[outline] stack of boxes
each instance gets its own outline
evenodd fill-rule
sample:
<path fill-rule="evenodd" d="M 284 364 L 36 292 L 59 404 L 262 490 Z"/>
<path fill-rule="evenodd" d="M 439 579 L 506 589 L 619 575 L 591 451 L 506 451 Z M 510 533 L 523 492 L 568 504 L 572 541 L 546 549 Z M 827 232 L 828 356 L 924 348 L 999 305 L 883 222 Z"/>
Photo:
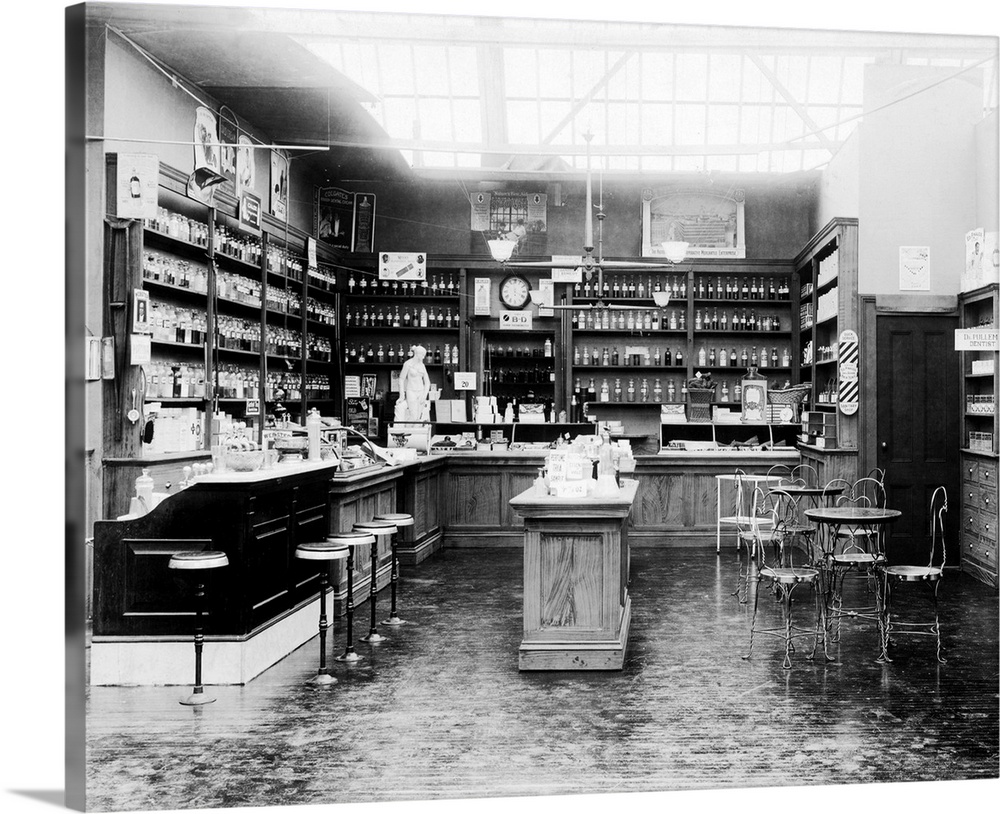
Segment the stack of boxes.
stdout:
<path fill-rule="evenodd" d="M 205 411 L 193 407 L 164 407 L 151 416 L 154 426 L 151 442 L 143 445 L 143 454 L 147 455 L 167 453 L 196 451 L 204 448 Z"/>

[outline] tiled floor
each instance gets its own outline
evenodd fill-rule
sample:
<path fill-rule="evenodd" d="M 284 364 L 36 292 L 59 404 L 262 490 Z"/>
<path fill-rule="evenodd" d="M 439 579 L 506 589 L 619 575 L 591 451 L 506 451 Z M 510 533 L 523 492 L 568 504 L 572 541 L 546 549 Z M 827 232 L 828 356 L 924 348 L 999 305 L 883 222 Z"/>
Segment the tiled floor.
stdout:
<path fill-rule="evenodd" d="M 385 801 L 474 797 L 982 778 L 998 775 L 998 622 L 996 593 L 961 574 L 948 572 L 941 593 L 946 665 L 936 663 L 930 640 L 901 640 L 891 665 L 876 664 L 876 636 L 872 624 L 847 621 L 830 664 L 795 653 L 791 670 L 782 670 L 778 640 L 759 639 L 751 661 L 743 661 L 749 625 L 747 610 L 732 597 L 737 562 L 731 550 L 642 548 L 632 555 L 632 633 L 624 670 L 612 673 L 519 673 L 516 651 L 521 637 L 521 551 L 516 549 L 448 549 L 402 574 L 401 613 L 413 624 L 386 633 L 392 638 L 376 648 L 358 644 L 367 660 L 352 668 L 334 662 L 338 684 L 320 690 L 304 683 L 317 666 L 315 638 L 247 686 L 208 688 L 218 701 L 201 709 L 180 706 L 184 687 L 90 688 L 88 705 L 88 806 L 102 810 Z M 762 615 L 777 616 L 775 601 L 762 592 Z M 356 617 L 356 636 L 367 630 L 367 605 Z M 338 627 L 332 652 L 343 648 L 343 630 Z"/>

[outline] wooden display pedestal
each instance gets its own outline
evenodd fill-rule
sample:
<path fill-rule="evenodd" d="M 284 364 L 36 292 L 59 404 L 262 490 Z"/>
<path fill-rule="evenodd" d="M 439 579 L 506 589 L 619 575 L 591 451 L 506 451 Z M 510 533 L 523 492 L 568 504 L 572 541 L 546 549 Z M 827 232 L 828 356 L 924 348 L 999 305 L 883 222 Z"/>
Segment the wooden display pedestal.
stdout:
<path fill-rule="evenodd" d="M 629 553 L 626 523 L 637 489 L 637 481 L 626 481 L 616 497 L 571 499 L 536 496 L 530 488 L 510 501 L 511 508 L 525 519 L 523 639 L 519 649 L 520 670 L 621 670 L 628 641 L 631 607 L 628 592 Z"/>

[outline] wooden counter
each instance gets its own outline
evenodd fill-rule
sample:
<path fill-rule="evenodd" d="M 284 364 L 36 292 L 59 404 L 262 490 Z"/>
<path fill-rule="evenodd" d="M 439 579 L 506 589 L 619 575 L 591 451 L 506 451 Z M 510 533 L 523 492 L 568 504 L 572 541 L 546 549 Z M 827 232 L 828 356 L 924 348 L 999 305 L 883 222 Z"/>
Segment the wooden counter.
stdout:
<path fill-rule="evenodd" d="M 629 555 L 627 521 L 639 484 L 626 480 L 616 497 L 569 499 L 535 495 L 532 487 L 510 500 L 511 509 L 524 519 L 524 590 L 523 639 L 518 652 L 520 670 L 621 670 L 627 645 L 631 609 L 628 588 Z"/>
<path fill-rule="evenodd" d="M 415 516 L 415 525 L 400 535 L 401 561 L 410 562 L 429 555 L 441 542 L 441 526 L 438 520 L 438 484 L 445 461 L 425 460 L 398 466 L 380 466 L 352 473 L 337 473 L 335 463 L 282 464 L 252 473 L 214 473 L 167 497 L 151 513 L 135 519 L 95 522 L 94 555 L 94 633 L 92 651 L 92 684 L 183 683 L 191 680 L 191 592 L 166 567 L 171 555 L 179 551 L 212 549 L 226 552 L 230 564 L 212 575 L 208 590 L 206 673 L 212 683 L 244 683 L 317 633 L 318 568 L 293 556 L 299 542 L 322 539 L 332 531 L 346 530 L 380 512 L 407 511 Z M 380 590 L 390 582 L 390 542 L 383 537 L 374 575 L 368 555 L 355 560 L 354 597 L 358 604 L 366 599 L 373 578 Z M 346 597 L 346 571 L 342 562 L 332 564 L 333 615 L 342 615 Z"/>

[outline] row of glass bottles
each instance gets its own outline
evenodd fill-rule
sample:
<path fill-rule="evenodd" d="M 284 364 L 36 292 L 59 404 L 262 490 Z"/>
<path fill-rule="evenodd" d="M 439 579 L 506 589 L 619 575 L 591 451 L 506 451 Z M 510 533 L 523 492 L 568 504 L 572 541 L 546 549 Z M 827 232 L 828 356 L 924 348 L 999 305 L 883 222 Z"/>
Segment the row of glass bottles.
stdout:
<path fill-rule="evenodd" d="M 259 369 L 235 364 L 219 365 L 217 373 L 218 380 L 216 393 L 219 398 L 230 399 L 256 398 L 259 394 Z"/>
<path fill-rule="evenodd" d="M 150 311 L 149 318 L 152 330 L 152 341 L 170 342 L 194 345 L 201 345 L 206 341 L 207 331 L 207 313 L 196 308 L 180 307 L 153 299 L 150 303 Z"/>
<path fill-rule="evenodd" d="M 603 347 L 599 353 L 596 345 L 590 352 L 584 347 L 581 352 L 580 346 L 574 346 L 573 355 L 573 365 L 578 366 L 661 366 L 684 365 L 683 353 L 679 348 L 675 355 L 668 346 L 662 355 L 658 346 L 651 349 L 645 348 L 643 354 L 625 354 L 620 352 L 617 346 Z"/>
<path fill-rule="evenodd" d="M 262 286 L 260 282 L 228 271 L 216 270 L 216 286 L 217 296 L 222 299 L 233 301 L 259 308 L 261 303 L 261 296 Z"/>
<path fill-rule="evenodd" d="M 679 283 L 676 277 L 666 280 L 648 275 L 644 278 L 637 275 L 612 275 L 604 278 L 600 285 L 597 279 L 579 281 L 575 284 L 573 293 L 575 298 L 613 298 L 644 299 L 651 298 L 654 293 L 667 292 L 673 297 L 686 297 L 686 277 L 681 277 Z"/>
<path fill-rule="evenodd" d="M 267 287 L 267 306 L 268 310 L 295 315 L 301 315 L 301 296 L 297 293 L 288 291 L 274 286 Z"/>
<path fill-rule="evenodd" d="M 686 381 L 682 379 L 678 382 L 668 378 L 666 386 L 661 385 L 661 378 L 654 378 L 651 387 L 648 378 L 629 378 L 624 385 L 622 378 L 614 378 L 613 384 L 605 377 L 599 387 L 595 385 L 595 380 L 591 378 L 586 388 L 581 388 L 580 379 L 576 378 L 571 406 L 580 405 L 584 402 L 639 403 L 667 403 L 684 402 L 687 392 Z M 728 382 L 723 381 L 719 393 L 719 402 L 729 402 L 732 394 L 732 401 L 739 401 L 743 389 L 737 381 L 731 392 Z"/>
<path fill-rule="evenodd" d="M 143 278 L 154 282 L 158 282 L 202 293 L 207 293 L 208 287 L 208 270 L 205 265 L 155 250 L 145 250 L 143 260 Z"/>
<path fill-rule="evenodd" d="M 451 328 L 459 326 L 459 315 L 457 309 L 445 307 L 431 308 L 424 307 L 411 309 L 407 307 L 401 309 L 399 305 L 385 309 L 380 306 L 376 309 L 373 305 L 371 309 L 366 305 L 361 308 L 355 306 L 347 308 L 345 314 L 345 326 L 368 327 L 392 327 Z"/>
<path fill-rule="evenodd" d="M 146 387 L 145 396 L 146 400 L 174 398 L 206 398 L 206 373 L 204 364 L 195 364 L 173 360 L 156 360 L 146 364 Z"/>
<path fill-rule="evenodd" d="M 484 372 L 488 381 L 495 383 L 543 383 L 555 381 L 555 371 L 535 365 L 529 368 L 525 367 L 513 369 L 503 368 L 492 368 Z"/>
<path fill-rule="evenodd" d="M 305 264 L 301 257 L 282 247 L 268 245 L 266 267 L 267 271 L 285 276 L 290 279 L 301 282 L 304 277 Z"/>
<path fill-rule="evenodd" d="M 693 296 L 697 299 L 726 299 L 786 301 L 790 299 L 790 288 L 784 278 L 777 281 L 773 278 L 757 277 L 724 277 L 720 279 L 709 275 L 697 276 L 693 289 Z"/>
<path fill-rule="evenodd" d="M 590 351 L 579 346 L 574 346 L 573 355 L 573 366 L 681 366 L 685 364 L 683 353 L 679 348 L 674 354 L 668 346 L 661 356 L 658 345 L 651 350 L 647 346 L 641 354 L 621 354 L 617 346 L 603 347 L 600 352 L 595 345 Z M 759 355 L 755 345 L 750 351 L 747 347 L 742 348 L 742 353 L 738 357 L 735 346 L 728 351 L 724 348 L 714 349 L 701 346 L 695 358 L 695 364 L 700 367 L 710 366 L 715 367 L 790 367 L 790 351 L 786 346 L 779 355 L 777 347 L 772 347 L 769 356 L 766 348 L 762 348 Z"/>
<path fill-rule="evenodd" d="M 635 330 L 653 331 L 660 330 L 686 330 L 686 315 L 684 311 L 672 311 L 669 318 L 658 309 L 638 310 L 623 310 L 611 311 L 604 309 L 600 310 L 573 310 L 571 318 L 573 330 L 614 330 L 618 331 Z"/>
<path fill-rule="evenodd" d="M 817 393 L 817 403 L 835 404 L 838 402 L 839 384 L 837 378 L 830 378 L 827 382 L 823 389 Z"/>
<path fill-rule="evenodd" d="M 654 293 L 665 292 L 675 299 L 687 299 L 687 278 L 683 275 L 664 278 L 658 276 L 612 275 L 604 278 L 599 284 L 597 279 L 581 280 L 575 284 L 573 293 L 575 298 L 606 298 L 643 299 L 652 298 Z M 720 277 L 712 275 L 699 275 L 695 280 L 692 290 L 693 297 L 699 299 L 758 300 L 786 301 L 790 299 L 790 289 L 787 280 L 761 277 Z"/>
<path fill-rule="evenodd" d="M 324 290 L 335 290 L 337 283 L 336 275 L 323 269 L 315 268 L 310 268 L 308 271 L 308 280 L 309 284 Z"/>
<path fill-rule="evenodd" d="M 307 349 L 307 358 L 311 360 L 323 362 L 332 362 L 332 345 L 329 339 L 318 337 L 314 335 L 310 335 L 308 340 Z"/>
<path fill-rule="evenodd" d="M 265 331 L 266 353 L 270 355 L 297 358 L 301 356 L 302 344 L 302 336 L 300 332 L 285 328 L 267 325 Z"/>
<path fill-rule="evenodd" d="M 336 309 L 330 304 L 318 301 L 311 297 L 307 297 L 307 317 L 312 320 L 331 326 L 336 324 Z"/>
<path fill-rule="evenodd" d="M 505 346 L 501 345 L 488 344 L 488 352 L 491 357 L 496 358 L 551 358 L 553 353 L 553 348 L 551 338 L 546 338 L 542 347 L 536 347 L 532 348 L 526 345 L 515 347 L 512 345 Z"/>
<path fill-rule="evenodd" d="M 327 398 L 331 395 L 329 375 L 311 374 L 306 376 L 304 382 L 301 374 L 295 373 L 268 373 L 265 382 L 265 401 L 288 400 L 297 400 L 303 398 L 303 385 L 306 398 Z"/>
<path fill-rule="evenodd" d="M 738 365 L 744 367 L 790 367 L 790 350 L 785 346 L 779 355 L 777 347 L 772 347 L 769 356 L 766 347 L 762 347 L 759 355 L 755 345 L 749 353 L 746 346 L 738 358 L 734 347 L 727 354 L 726 348 L 720 348 L 717 354 L 714 348 L 707 349 L 701 345 L 695 358 L 695 364 L 699 367 L 714 366 L 723 367 L 734 367 Z"/>
<path fill-rule="evenodd" d="M 153 218 L 144 218 L 143 225 L 147 229 L 207 248 L 209 231 L 207 224 L 187 217 L 163 207 L 158 207 L 157 216 Z"/>
<path fill-rule="evenodd" d="M 222 349 L 256 352 L 260 352 L 260 323 L 254 320 L 237 318 L 223 315 L 219 315 L 216 321 L 218 334 L 218 347 Z"/>
<path fill-rule="evenodd" d="M 230 257 L 259 267 L 261 255 L 261 241 L 259 237 L 238 232 L 221 223 L 216 223 L 214 233 L 214 254 Z"/>
<path fill-rule="evenodd" d="M 734 308 L 730 317 L 724 308 L 720 316 L 719 311 L 716 307 L 709 315 L 707 308 L 703 318 L 701 309 L 696 311 L 695 320 L 695 330 L 744 331 L 762 331 L 769 332 L 782 330 L 780 317 L 776 315 L 765 314 L 758 317 L 755 309 L 750 309 L 749 313 L 744 307 L 741 312 Z"/>
<path fill-rule="evenodd" d="M 348 294 L 376 296 L 459 296 L 459 280 L 457 274 L 435 274 L 422 281 L 416 280 L 398 280 L 378 279 L 366 273 L 351 271 L 347 284 Z"/>
<path fill-rule="evenodd" d="M 364 345 L 356 346 L 353 343 L 345 348 L 344 362 L 352 364 L 362 364 L 367 362 L 378 363 L 396 363 L 401 364 L 408 358 L 413 356 L 413 345 L 407 351 L 401 343 L 396 348 L 391 344 L 386 345 L 369 343 L 366 350 Z M 444 364 L 459 365 L 459 346 L 446 343 L 442 352 L 442 346 L 438 345 L 433 349 L 428 347 L 425 359 L 425 364 Z"/>

